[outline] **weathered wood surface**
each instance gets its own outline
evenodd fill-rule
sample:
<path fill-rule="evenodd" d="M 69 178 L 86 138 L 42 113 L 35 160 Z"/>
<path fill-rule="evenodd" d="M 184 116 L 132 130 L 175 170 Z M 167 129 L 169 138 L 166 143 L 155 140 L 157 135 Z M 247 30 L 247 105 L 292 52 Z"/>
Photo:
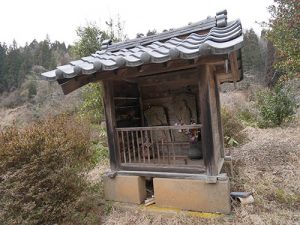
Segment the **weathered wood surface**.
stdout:
<path fill-rule="evenodd" d="M 207 64 L 212 65 L 217 65 L 223 64 L 227 57 L 227 55 L 211 55 L 213 56 L 201 57 L 194 60 L 184 59 L 179 59 L 173 60 L 167 63 L 159 63 L 157 64 L 153 63 L 147 64 L 137 67 L 132 68 L 128 67 L 124 67 L 113 71 L 103 71 L 96 73 L 92 75 L 80 75 L 73 79 L 68 79 L 64 80 L 65 82 L 61 84 L 64 94 L 67 94 L 91 82 L 96 82 L 102 80 L 108 80 L 112 79 L 117 80 L 130 79 L 137 77 L 157 74 L 161 74 L 174 71 L 187 69 L 194 68 L 198 66 Z"/>
<path fill-rule="evenodd" d="M 224 136 L 222 123 L 221 114 L 221 108 L 220 93 L 219 86 L 220 88 L 220 83 L 218 79 L 219 79 L 217 75 L 218 74 L 214 74 L 215 91 L 216 101 L 216 109 L 217 113 L 218 127 L 219 134 L 220 150 L 221 158 L 223 158 L 225 157 L 224 150 Z M 221 169 L 222 168 L 219 168 L 219 173 Z"/>
<path fill-rule="evenodd" d="M 173 173 L 171 172 L 178 173 L 183 173 L 200 174 L 204 174 L 206 173 L 206 169 L 204 165 L 202 166 L 193 167 L 183 166 L 178 167 L 180 166 L 169 165 L 165 166 L 161 165 L 156 165 L 146 164 L 142 166 L 140 164 L 136 164 L 130 163 L 132 164 L 126 163 L 128 164 L 121 164 L 121 165 L 120 169 L 123 170 L 131 171 L 156 172 L 162 172 L 160 173 L 168 172 Z"/>
<path fill-rule="evenodd" d="M 218 84 L 213 70 L 211 70 L 210 73 L 209 95 L 210 97 L 210 104 L 211 122 L 213 142 L 214 150 L 213 148 L 214 153 L 213 162 L 216 165 L 217 173 L 211 175 L 216 175 L 220 172 L 219 169 L 219 162 L 221 159 L 221 151 L 222 145 L 220 135 L 220 129 L 219 125 L 220 117 L 220 112 L 218 112 L 219 109 L 217 99 L 219 95 L 218 86 Z"/>
<path fill-rule="evenodd" d="M 205 166 L 207 167 L 207 171 L 208 175 L 217 175 L 219 172 L 219 161 L 221 158 L 221 150 L 222 146 L 220 137 L 218 116 L 220 115 L 218 112 L 219 108 L 217 106 L 218 101 L 217 98 L 218 95 L 216 91 L 217 85 L 212 66 L 207 65 L 199 68 L 199 84 L 198 82 L 199 90 L 199 94 L 201 113 L 200 117 L 202 126 L 201 135 L 202 139 L 202 146 Z"/>
<path fill-rule="evenodd" d="M 116 172 L 121 175 L 126 175 L 145 176 L 152 177 L 171 178 L 190 179 L 205 180 L 209 180 L 212 178 L 216 179 L 217 180 L 226 180 L 229 178 L 225 175 L 227 174 L 220 174 L 217 176 L 207 176 L 206 174 L 202 173 L 191 173 L 185 172 L 187 173 L 181 172 L 180 173 L 174 172 L 165 172 L 145 171 L 135 171 L 123 170 Z"/>
<path fill-rule="evenodd" d="M 134 131 L 139 130 L 137 131 L 144 130 L 142 131 L 149 130 L 167 130 L 171 129 L 176 130 L 191 129 L 195 129 L 200 128 L 203 126 L 200 124 L 194 124 L 192 125 L 186 125 L 168 126 L 162 126 L 144 127 L 132 127 L 120 128 L 116 128 L 117 131 Z"/>
<path fill-rule="evenodd" d="M 115 113 L 115 108 L 113 96 L 114 96 L 113 84 L 112 81 L 103 81 L 104 94 L 104 98 L 103 98 L 105 113 L 107 132 L 109 150 L 110 166 L 112 170 L 118 170 L 120 161 L 118 147 L 117 140 L 117 136 L 115 130 L 116 126 Z"/>
<path fill-rule="evenodd" d="M 140 76 L 136 77 L 136 73 L 125 79 L 132 79 L 137 82 L 129 83 L 123 80 L 103 80 L 105 94 L 104 98 L 106 118 L 111 118 L 107 120 L 111 165 L 113 169 L 127 168 L 128 169 L 150 170 L 158 171 L 161 170 L 167 171 L 167 168 L 179 172 L 185 170 L 202 172 L 203 168 L 200 169 L 195 167 L 191 168 L 187 164 L 186 167 L 176 165 L 176 161 L 180 155 L 177 153 L 175 130 L 201 129 L 201 139 L 205 165 L 207 174 L 211 176 L 218 175 L 223 163 L 224 154 L 223 137 L 220 115 L 220 103 L 218 86 L 220 78 L 218 74 L 222 71 L 222 66 L 217 66 L 218 70 L 216 70 L 216 64 L 199 65 L 195 70 L 195 62 L 187 61 L 183 61 L 194 67 L 178 71 L 169 72 L 169 65 L 150 65 L 152 66 L 162 67 L 168 71 L 154 75 Z M 193 107 L 197 108 L 195 121 L 202 124 L 191 125 L 169 126 L 158 126 L 144 127 L 144 116 L 145 104 L 150 104 L 155 101 L 162 105 L 166 102 L 169 104 L 171 100 L 184 90 L 188 90 L 190 94 L 194 94 L 194 100 L 196 103 Z M 116 122 L 116 116 L 119 115 L 118 109 L 122 109 L 126 110 L 127 105 L 116 105 L 119 101 L 127 102 L 136 100 L 137 106 L 130 105 L 130 108 L 137 108 L 140 119 L 138 127 L 117 127 Z M 170 138 L 165 140 L 157 141 L 158 135 L 154 132 L 164 130 L 170 133 Z M 137 74 L 146 73 L 147 70 L 146 65 L 141 67 Z M 156 99 L 148 99 L 156 96 Z M 167 151 L 161 151 L 164 147 Z M 126 89 L 124 84 L 129 85 Z M 119 76 L 117 71 L 115 77 Z M 166 161 L 167 165 L 162 166 Z M 157 167 L 158 162 L 161 164 Z"/>
<path fill-rule="evenodd" d="M 175 140 L 173 132 L 179 130 L 182 132 L 190 130 L 198 130 L 202 127 L 199 123 L 194 125 L 172 126 L 141 127 L 116 128 L 119 138 L 121 148 L 119 154 L 123 156 L 121 159 L 121 166 L 130 167 L 139 167 L 147 170 L 152 168 L 160 169 L 169 167 L 171 169 L 185 168 L 194 168 L 198 171 L 199 168 L 204 169 L 203 160 L 191 160 L 188 156 L 188 151 L 190 147 L 190 142 L 179 142 Z M 171 135 L 169 141 L 164 141 L 157 133 L 158 132 L 165 131 Z"/>

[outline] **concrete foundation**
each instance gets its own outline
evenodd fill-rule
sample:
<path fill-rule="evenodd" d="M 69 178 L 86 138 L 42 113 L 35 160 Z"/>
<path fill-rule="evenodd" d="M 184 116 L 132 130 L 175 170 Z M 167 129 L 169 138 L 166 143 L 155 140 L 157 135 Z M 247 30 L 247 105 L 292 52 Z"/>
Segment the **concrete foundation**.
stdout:
<path fill-rule="evenodd" d="M 159 178 L 153 178 L 153 184 L 156 207 L 173 208 L 202 212 L 219 213 L 229 214 L 231 212 L 229 179 L 224 179 L 220 180 L 216 179 L 215 182 L 210 182 L 206 179 L 198 180 L 200 179 Z M 134 176 L 118 175 L 113 178 L 111 178 L 105 175 L 103 178 L 104 182 L 104 191 L 105 199 L 120 202 L 140 204 L 143 203 L 146 198 L 146 191 L 145 178 L 140 176 Z"/>
<path fill-rule="evenodd" d="M 141 203 L 145 200 L 146 196 L 146 188 L 145 181 L 144 177 L 136 176 L 129 176 L 117 175 L 116 177 L 112 178 L 108 177 L 107 175 L 103 176 L 104 186 L 104 195 L 106 200 L 110 200 L 114 201 L 139 204 Z"/>
<path fill-rule="evenodd" d="M 154 192 L 156 205 L 159 207 L 164 207 L 177 208 L 185 210 L 199 211 L 206 212 L 217 212 L 227 214 L 231 213 L 230 196 L 230 191 L 229 180 L 221 181 L 218 180 L 216 183 L 208 183 L 204 180 L 180 179 L 158 178 L 153 178 L 154 186 Z"/>

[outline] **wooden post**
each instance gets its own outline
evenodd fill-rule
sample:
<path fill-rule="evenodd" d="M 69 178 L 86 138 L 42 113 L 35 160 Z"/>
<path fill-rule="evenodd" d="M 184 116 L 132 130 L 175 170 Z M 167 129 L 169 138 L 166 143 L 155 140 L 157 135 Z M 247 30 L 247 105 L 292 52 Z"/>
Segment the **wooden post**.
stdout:
<path fill-rule="evenodd" d="M 137 84 L 138 86 L 139 98 L 140 112 L 141 122 L 141 126 L 143 127 L 145 126 L 144 115 L 144 111 L 143 100 L 141 86 L 140 88 L 139 84 Z"/>
<path fill-rule="evenodd" d="M 200 116 L 202 126 L 201 133 L 202 146 L 205 165 L 207 169 L 207 175 L 212 176 L 218 175 L 220 171 L 220 165 L 222 162 L 221 156 L 221 152 L 222 144 L 221 144 L 219 120 L 220 114 L 218 105 L 219 101 L 217 91 L 217 82 L 216 82 L 212 67 L 208 65 L 199 68 L 199 79 L 198 86 L 199 90 L 200 108 L 201 111 Z"/>
<path fill-rule="evenodd" d="M 220 83 L 216 74 L 214 74 L 215 88 L 216 103 L 217 111 L 218 124 L 219 136 L 221 148 L 220 149 L 221 158 L 225 159 L 223 158 L 225 157 L 224 150 L 224 136 L 222 124 L 221 115 L 221 111 L 220 94 Z"/>
<path fill-rule="evenodd" d="M 114 98 L 113 100 L 114 95 L 113 86 L 113 81 L 109 80 L 105 80 L 107 81 L 103 81 L 104 95 L 103 99 L 104 105 L 106 122 L 107 134 L 108 141 L 109 151 L 110 164 L 111 170 L 118 170 L 120 163 L 118 147 L 117 142 L 117 137 L 115 129 L 116 128 L 115 111 Z"/>

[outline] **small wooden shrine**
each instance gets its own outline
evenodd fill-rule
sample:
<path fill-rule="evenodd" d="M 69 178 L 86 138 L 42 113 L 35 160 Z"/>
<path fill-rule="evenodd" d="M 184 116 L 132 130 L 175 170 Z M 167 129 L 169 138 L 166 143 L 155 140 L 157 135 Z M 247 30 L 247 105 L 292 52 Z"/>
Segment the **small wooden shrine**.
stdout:
<path fill-rule="evenodd" d="M 219 85 L 224 82 L 239 82 L 242 78 L 241 48 L 243 40 L 242 27 L 239 20 L 227 22 L 227 11 L 223 11 L 207 19 L 184 27 L 148 37 L 143 37 L 119 43 L 104 42 L 101 49 L 94 54 L 42 74 L 47 80 L 57 80 L 66 94 L 90 82 L 102 82 L 104 90 L 104 101 L 111 170 L 116 175 L 127 175 L 143 177 L 166 178 L 218 178 L 224 162 L 224 145 L 220 112 Z"/>

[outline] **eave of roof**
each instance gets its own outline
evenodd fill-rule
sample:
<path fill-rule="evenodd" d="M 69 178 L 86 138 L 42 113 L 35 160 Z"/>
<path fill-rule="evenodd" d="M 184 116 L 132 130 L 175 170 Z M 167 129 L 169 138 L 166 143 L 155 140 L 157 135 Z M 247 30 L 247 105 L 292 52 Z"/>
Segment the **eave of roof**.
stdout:
<path fill-rule="evenodd" d="M 79 75 L 88 75 L 103 71 L 110 71 L 126 67 L 135 67 L 150 63 L 163 63 L 175 59 L 194 59 L 203 56 L 210 55 L 227 54 L 242 48 L 243 38 L 241 22 L 237 20 L 227 23 L 227 11 L 222 11 L 214 17 L 210 17 L 205 20 L 189 25 L 185 27 L 152 36 L 135 39 L 111 45 L 104 50 L 98 51 L 90 56 L 84 57 L 79 60 L 73 61 L 66 65 L 60 66 L 56 69 L 48 72 L 42 73 L 43 78 L 49 80 L 56 80 L 73 78 Z M 199 32 L 204 30 L 208 31 L 204 34 L 199 34 Z"/>

